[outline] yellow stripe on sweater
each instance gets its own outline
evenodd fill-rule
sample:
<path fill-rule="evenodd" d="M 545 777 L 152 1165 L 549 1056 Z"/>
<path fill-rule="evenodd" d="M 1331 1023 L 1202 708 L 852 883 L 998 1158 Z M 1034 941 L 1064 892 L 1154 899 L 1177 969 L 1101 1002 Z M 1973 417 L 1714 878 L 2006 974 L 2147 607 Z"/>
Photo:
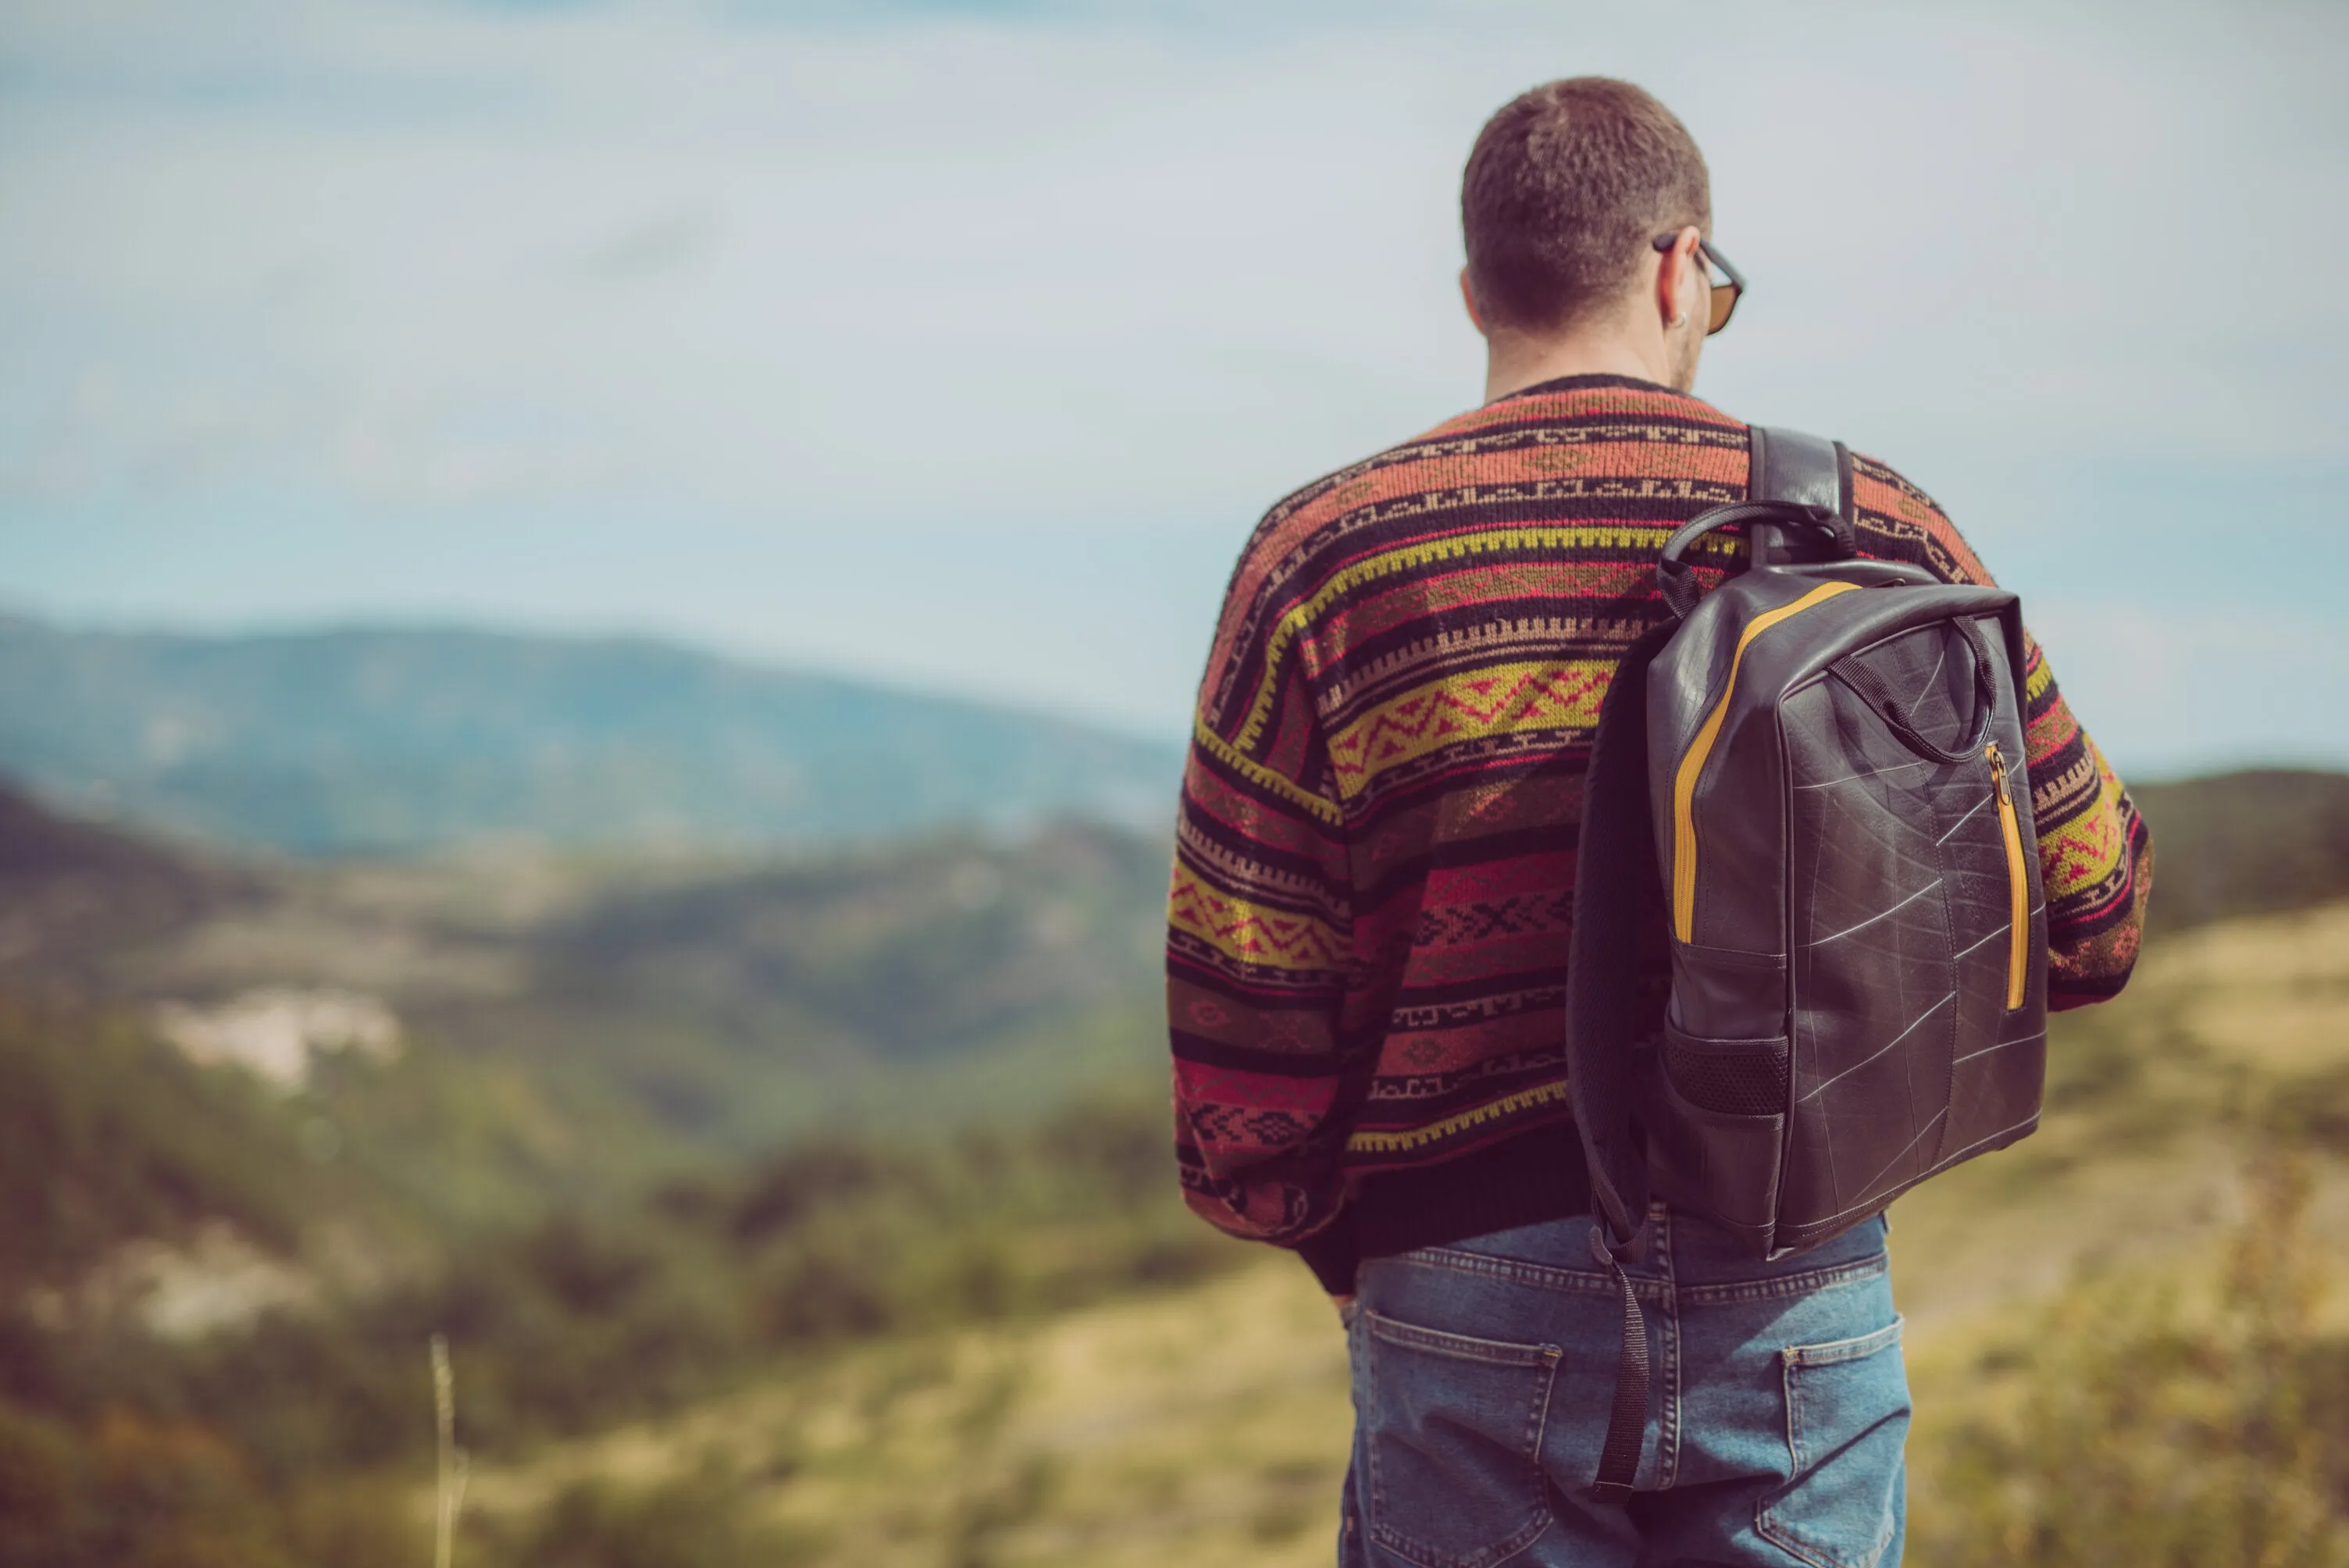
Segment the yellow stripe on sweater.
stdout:
<path fill-rule="evenodd" d="M 1560 1080 L 1506 1096 L 1473 1109 L 1423 1127 L 1397 1132 L 1357 1131 L 1347 1140 L 1346 1149 L 1350 1152 L 1372 1153 L 1398 1151 L 1419 1148 L 1481 1124 L 1535 1106 L 1566 1099 L 1569 1093 L 1568 1084 Z"/>
<path fill-rule="evenodd" d="M 1298 806 L 1318 819 L 1335 826 L 1342 823 L 1342 813 L 1338 804 L 1317 794 L 1271 769 L 1244 755 L 1210 728 L 1204 719 L 1195 720 L 1195 738 L 1201 748 L 1254 784 Z"/>
<path fill-rule="evenodd" d="M 1465 532 L 1414 543 L 1364 558 L 1334 574 L 1312 597 L 1288 610 L 1268 635 L 1264 659 L 1264 677 L 1238 732 L 1237 744 L 1244 748 L 1255 744 L 1276 704 L 1275 676 L 1285 651 L 1322 611 L 1337 599 L 1363 585 L 1423 566 L 1466 561 L 1478 555 L 1516 549 L 1634 549 L 1651 546 L 1661 529 L 1645 526 L 1506 527 Z"/>
<path fill-rule="evenodd" d="M 1599 708 L 1617 661 L 1600 660 L 1523 662 L 1445 675 L 1374 707 L 1330 736 L 1329 748 L 1342 794 L 1356 799 L 1382 773 L 1450 746 L 1526 729 L 1589 728 L 1597 725 Z"/>
<path fill-rule="evenodd" d="M 1309 972 L 1330 972 L 1342 969 L 1348 949 L 1348 937 L 1329 923 L 1315 917 L 1271 908 L 1214 888 L 1178 863 L 1169 892 L 1169 923 L 1173 929 L 1188 932 L 1236 961 L 1262 967 Z"/>

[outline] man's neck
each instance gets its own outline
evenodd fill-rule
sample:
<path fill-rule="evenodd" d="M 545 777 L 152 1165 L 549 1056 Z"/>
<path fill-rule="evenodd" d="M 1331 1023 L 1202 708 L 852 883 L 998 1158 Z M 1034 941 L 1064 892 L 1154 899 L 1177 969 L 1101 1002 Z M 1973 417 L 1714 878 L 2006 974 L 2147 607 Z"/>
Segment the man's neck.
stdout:
<path fill-rule="evenodd" d="M 1610 374 L 1670 386 L 1673 382 L 1660 334 L 1650 342 L 1609 325 L 1539 335 L 1503 330 L 1489 335 L 1485 399 L 1488 403 L 1532 386 L 1572 376 Z"/>

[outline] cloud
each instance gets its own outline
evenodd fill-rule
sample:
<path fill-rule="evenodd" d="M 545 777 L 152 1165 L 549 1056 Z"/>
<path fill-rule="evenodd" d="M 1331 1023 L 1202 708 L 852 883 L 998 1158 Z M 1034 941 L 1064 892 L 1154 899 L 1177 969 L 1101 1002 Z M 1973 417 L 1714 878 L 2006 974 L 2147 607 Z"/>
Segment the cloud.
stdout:
<path fill-rule="evenodd" d="M 632 282 L 665 275 L 691 267 L 711 251 L 717 228 L 709 211 L 690 210 L 657 214 L 630 225 L 564 260 L 557 268 L 560 274 L 604 282 Z"/>
<path fill-rule="evenodd" d="M 2339 204 L 2315 204 L 2345 139 L 2296 52 L 2157 7 L 2119 33 L 2053 13 L 1938 8 L 1862 25 L 1699 10 L 1712 49 L 1688 51 L 1625 18 L 1485 6 L 1469 28 L 1392 8 L 1340 27 L 1327 11 L 1247 35 L 1225 10 L 1187 34 L 1144 8 L 899 15 L 886 33 L 727 22 L 733 12 L 615 5 L 521 17 L 378 4 L 268 36 L 269 7 L 244 3 L 203 50 L 253 49 L 251 70 L 298 82 L 461 84 L 496 108 L 354 119 L 286 99 L 151 107 L 144 117 L 78 128 L 69 100 L 20 108 L 79 134 L 11 138 L 0 211 L 33 253 L 0 265 L 0 299 L 82 335 L 135 331 L 192 352 L 141 374 L 200 381 L 232 365 L 351 403 L 520 404 L 635 449 L 678 500 L 702 506 L 925 514 L 1098 513 L 1140 476 L 1175 511 L 1230 516 L 1325 465 L 1423 425 L 1473 395 L 1475 351 L 1449 294 L 1456 168 L 1481 115 L 1532 75 L 1591 67 L 1641 75 L 1678 103 L 1713 151 L 1723 239 L 1756 283 L 1736 335 L 1716 345 L 1707 386 L 1729 406 L 1838 429 L 1879 450 L 1950 438 L 2032 453 L 2197 449 L 2249 458 L 2344 451 L 2331 387 L 2349 331 L 2334 294 L 2241 286 L 2240 237 L 2292 211 L 2315 255 L 2349 241 Z M 865 478 L 897 438 L 867 411 L 913 377 L 959 414 L 885 498 Z M 567 278 L 695 277 L 693 295 L 588 300 L 543 287 L 545 257 Z M 306 262 L 340 281 L 271 323 L 250 320 L 259 277 Z M 130 71 L 190 42 L 184 21 L 135 28 L 121 11 L 108 36 Z M 29 397 L 78 371 L 36 356 L 12 373 Z"/>
<path fill-rule="evenodd" d="M 2019 473 L 2104 472 L 2184 452 L 2219 472 L 2349 462 L 2349 298 L 2323 287 L 2322 258 L 2349 249 L 2339 185 L 2349 114 L 2329 75 L 2349 36 L 2340 7 L 1690 5 L 1669 30 L 1634 11 L 1549 4 L 866 5 L 652 3 L 563 6 L 82 0 L 17 8 L 0 53 L 0 521 L 15 535 L 0 592 L 101 609 L 160 579 L 109 531 L 200 515 L 215 553 L 297 515 L 343 553 L 248 571 L 230 604 L 287 614 L 368 583 L 393 605 L 453 591 L 385 542 L 592 512 L 610 571 L 566 577 L 559 614 L 657 614 L 726 636 L 1053 695 L 1172 726 L 1197 654 L 1172 616 L 1129 649 L 1133 624 L 1022 583 L 1018 551 L 1073 552 L 1094 573 L 1197 551 L 1210 582 L 1259 509 L 1304 479 L 1435 422 L 1475 397 L 1481 357 L 1452 294 L 1459 163 L 1485 113 L 1540 77 L 1600 69 L 1647 80 L 1692 123 L 1713 164 L 1719 232 L 1754 291 L 1708 358 L 1704 391 L 1744 415 L 1831 431 L 1893 460 L 1995 534 Z M 955 607 L 969 578 L 898 583 L 898 615 L 780 617 L 740 587 L 752 560 L 813 561 L 839 532 L 935 539 L 942 560 L 1012 553 L 987 592 L 1022 625 L 1057 617 L 1097 653 L 1082 680 Z M 2116 564 L 2100 592 L 2148 604 L 2178 598 L 2178 567 L 2130 555 L 2131 509 L 2089 484 L 2044 523 Z M 558 613 L 544 572 L 513 572 L 484 610 L 521 617 Z M 77 401 L 98 372 L 115 388 L 101 413 Z"/>

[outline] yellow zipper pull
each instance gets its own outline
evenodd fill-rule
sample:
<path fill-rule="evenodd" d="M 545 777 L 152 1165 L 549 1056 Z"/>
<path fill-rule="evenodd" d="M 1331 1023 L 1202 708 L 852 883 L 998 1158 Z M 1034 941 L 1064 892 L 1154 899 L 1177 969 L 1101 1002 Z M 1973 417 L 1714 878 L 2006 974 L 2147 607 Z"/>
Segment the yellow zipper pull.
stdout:
<path fill-rule="evenodd" d="M 1995 741 L 1986 745 L 1984 754 L 1992 772 L 1994 795 L 2007 865 L 2010 897 L 2010 935 L 2006 1006 L 2011 1011 L 2023 1005 L 2028 969 L 2027 950 L 2029 922 L 2027 871 L 2018 819 L 2002 752 Z"/>

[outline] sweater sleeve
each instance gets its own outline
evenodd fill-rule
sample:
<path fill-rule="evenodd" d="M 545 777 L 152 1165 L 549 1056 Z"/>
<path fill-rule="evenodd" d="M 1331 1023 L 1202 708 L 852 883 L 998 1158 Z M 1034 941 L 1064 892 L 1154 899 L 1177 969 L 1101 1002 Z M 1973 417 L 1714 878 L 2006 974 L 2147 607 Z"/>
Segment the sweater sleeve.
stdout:
<path fill-rule="evenodd" d="M 2046 906 L 2049 949 L 2048 1005 L 2053 1011 L 2093 1004 L 2117 995 L 2128 980 L 2138 951 L 2152 881 L 2151 837 L 2127 791 L 2065 702 L 2043 647 L 2025 631 L 2025 757 Z M 1992 578 L 1940 507 L 1899 474 L 1870 459 L 1854 458 L 1854 496 L 1860 548 L 1867 555 L 1921 564 L 1947 582 L 1989 584 Z"/>
<path fill-rule="evenodd" d="M 1335 1220 L 1343 1199 L 1336 1161 L 1342 1143 L 1346 1056 L 1339 1043 L 1352 923 L 1340 793 L 1306 683 L 1307 650 L 1276 591 L 1254 586 L 1244 564 L 1225 608 L 1202 690 L 1183 785 L 1168 908 L 1167 987 L 1178 1165 L 1187 1203 L 1227 1233 L 1298 1248 L 1332 1290 L 1350 1289 L 1351 1251 Z"/>

